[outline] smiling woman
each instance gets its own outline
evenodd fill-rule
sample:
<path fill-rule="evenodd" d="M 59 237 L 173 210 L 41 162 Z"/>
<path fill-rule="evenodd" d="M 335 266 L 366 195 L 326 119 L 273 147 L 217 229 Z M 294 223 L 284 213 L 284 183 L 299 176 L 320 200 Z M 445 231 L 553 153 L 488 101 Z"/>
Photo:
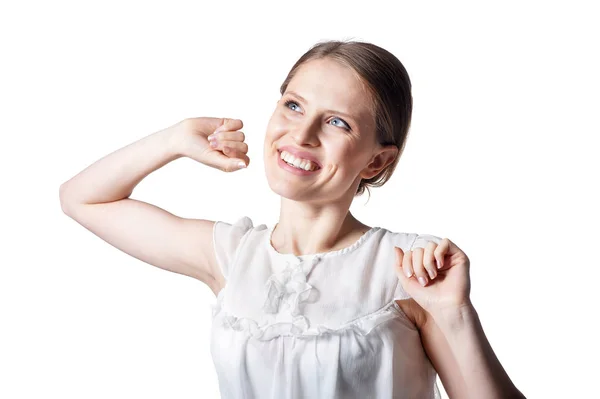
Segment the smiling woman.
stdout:
<path fill-rule="evenodd" d="M 361 178 L 356 189 L 356 195 L 361 195 L 371 187 L 379 187 L 386 183 L 391 176 L 404 149 L 411 122 L 412 106 L 411 84 L 407 71 L 399 60 L 386 50 L 371 43 L 330 41 L 316 44 L 294 64 L 280 88 L 280 92 L 285 99 L 283 106 L 291 109 L 295 112 L 303 113 L 299 104 L 309 107 L 305 112 L 316 110 L 309 108 L 323 106 L 319 111 L 325 113 L 328 120 L 324 121 L 347 131 L 351 134 L 361 134 L 363 139 L 370 139 L 369 143 L 387 147 L 389 163 L 375 175 Z M 319 88 L 304 96 L 300 94 L 312 87 L 306 81 Z M 310 103 L 306 98 L 311 94 Z"/>
<path fill-rule="evenodd" d="M 217 297 L 213 315 L 211 349 L 223 398 L 370 398 L 438 398 L 437 373 L 451 397 L 522 397 L 504 371 L 487 342 L 469 298 L 469 259 L 452 241 L 432 235 L 393 231 L 360 223 L 349 211 L 352 200 L 370 187 L 382 186 L 390 178 L 406 144 L 412 111 L 411 83 L 404 67 L 394 55 L 372 43 L 331 41 L 316 44 L 294 64 L 280 88 L 281 96 L 269 120 L 264 139 L 264 166 L 269 186 L 281 199 L 279 221 L 274 226 L 256 225 L 246 216 L 233 223 L 180 218 L 155 206 L 128 198 L 137 184 L 149 173 L 182 156 L 230 173 L 249 165 L 242 120 L 215 118 L 189 118 L 104 157 L 61 186 L 61 204 L 68 215 L 117 248 L 152 265 L 195 278 L 207 284 Z"/>
<path fill-rule="evenodd" d="M 371 185 L 383 185 L 390 175 L 398 160 L 399 148 L 403 146 L 406 137 L 405 128 L 388 131 L 376 127 L 386 125 L 378 121 L 377 115 L 398 114 L 398 110 L 390 109 L 375 95 L 377 91 L 368 87 L 352 68 L 334 58 L 324 56 L 322 47 L 315 47 L 311 57 L 305 57 L 304 62 L 293 67 L 281 88 L 282 96 L 270 119 L 265 137 L 264 158 L 267 178 L 272 190 L 286 199 L 301 201 L 311 198 L 313 203 L 327 203 L 340 200 L 349 204 L 353 197 L 360 194 Z M 313 178 L 300 181 L 291 180 L 277 166 L 284 146 L 289 155 L 306 160 L 311 160 L 322 166 L 314 173 L 292 173 Z M 347 51 L 349 58 L 356 58 L 361 52 Z M 391 102 L 396 103 L 399 98 Z"/>

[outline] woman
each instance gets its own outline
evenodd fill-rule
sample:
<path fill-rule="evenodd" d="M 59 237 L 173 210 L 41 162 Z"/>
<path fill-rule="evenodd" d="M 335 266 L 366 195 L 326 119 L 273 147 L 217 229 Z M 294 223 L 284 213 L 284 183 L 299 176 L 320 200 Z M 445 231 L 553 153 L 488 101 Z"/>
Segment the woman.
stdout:
<path fill-rule="evenodd" d="M 451 398 L 518 398 L 523 396 L 509 379 L 488 343 L 470 299 L 469 259 L 450 239 L 411 233 L 397 233 L 363 224 L 348 211 L 354 197 L 371 187 L 382 186 L 390 177 L 403 150 L 409 130 L 412 108 L 411 84 L 407 72 L 396 56 L 370 43 L 330 41 L 316 44 L 296 62 L 280 89 L 282 95 L 269 122 L 264 143 L 264 164 L 269 186 L 282 197 L 279 222 L 270 229 L 245 217 L 233 223 L 179 218 L 155 206 L 128 198 L 137 184 L 151 172 L 182 156 L 229 173 L 249 165 L 242 121 L 236 119 L 191 118 L 160 131 L 104 157 L 61 186 L 61 202 L 65 213 L 117 248 L 154 266 L 196 278 L 208 285 L 217 297 L 213 318 L 211 349 L 223 397 L 289 398 L 294 397 L 325 398 L 439 398 L 435 378 L 437 372 Z"/>

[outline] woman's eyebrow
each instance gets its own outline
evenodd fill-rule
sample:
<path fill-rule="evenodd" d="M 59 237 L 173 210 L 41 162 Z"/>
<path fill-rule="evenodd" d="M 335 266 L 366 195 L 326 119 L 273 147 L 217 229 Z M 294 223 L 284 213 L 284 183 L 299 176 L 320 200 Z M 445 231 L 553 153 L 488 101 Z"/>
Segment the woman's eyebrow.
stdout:
<path fill-rule="evenodd" d="M 324 111 L 328 112 L 338 114 L 346 117 L 350 119 L 357 120 L 358 118 L 344 112 L 335 110 L 328 109 Z M 306 103 L 307 102 L 302 96 L 297 93 L 293 91 L 288 91 L 284 94 L 291 94 L 291 95 L 296 97 L 301 101 Z"/>

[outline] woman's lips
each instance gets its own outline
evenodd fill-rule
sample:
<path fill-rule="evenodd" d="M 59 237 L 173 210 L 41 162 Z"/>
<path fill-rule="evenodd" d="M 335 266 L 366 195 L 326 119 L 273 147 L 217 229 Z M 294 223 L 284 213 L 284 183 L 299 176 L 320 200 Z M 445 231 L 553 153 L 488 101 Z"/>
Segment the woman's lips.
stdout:
<path fill-rule="evenodd" d="M 286 145 L 279 148 L 278 147 L 278 152 L 281 153 L 281 151 L 285 151 L 297 158 L 308 160 L 309 160 L 315 163 L 319 168 L 319 169 L 323 167 L 317 158 L 317 157 L 310 153 L 305 151 L 302 151 L 290 145 Z"/>
<path fill-rule="evenodd" d="M 322 169 L 320 168 L 313 171 L 308 171 L 294 167 L 285 162 L 281 157 L 281 151 L 278 151 L 277 154 L 278 161 L 277 161 L 279 166 L 283 169 L 299 176 L 306 176 L 314 174 L 320 171 Z"/>

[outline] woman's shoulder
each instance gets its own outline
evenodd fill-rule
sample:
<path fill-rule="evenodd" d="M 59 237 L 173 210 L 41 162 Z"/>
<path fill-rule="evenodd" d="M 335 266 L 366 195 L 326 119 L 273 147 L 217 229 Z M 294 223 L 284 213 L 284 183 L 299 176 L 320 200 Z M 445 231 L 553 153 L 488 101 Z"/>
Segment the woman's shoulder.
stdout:
<path fill-rule="evenodd" d="M 263 224 L 255 226 L 254 222 L 251 217 L 245 215 L 234 219 L 215 221 L 213 233 L 213 244 L 217 263 L 221 269 L 223 275 L 227 280 L 240 250 L 241 251 L 247 251 L 257 247 L 257 243 L 262 239 L 261 235 L 267 230 L 267 226 Z"/>
<path fill-rule="evenodd" d="M 414 248 L 422 248 L 426 246 L 427 242 L 431 241 L 437 244 L 441 242 L 442 238 L 438 236 L 428 233 L 422 233 L 399 231 L 393 229 L 381 227 L 379 228 L 382 233 L 383 237 L 387 238 L 393 245 L 401 248 L 404 250 L 410 250 Z"/>
<path fill-rule="evenodd" d="M 268 229 L 265 224 L 255 225 L 255 223 L 251 217 L 245 215 L 232 220 L 234 221 L 216 220 L 214 227 L 213 239 L 215 242 L 216 246 L 223 246 L 228 252 L 235 252 L 242 243 L 259 239 Z"/>
<path fill-rule="evenodd" d="M 255 221 L 249 216 L 245 215 L 234 219 L 224 220 L 219 220 L 215 221 L 215 224 L 220 224 L 219 228 L 232 229 L 244 232 L 253 231 L 260 231 L 265 230 L 268 228 L 266 224 L 260 224 L 255 226 Z"/>

